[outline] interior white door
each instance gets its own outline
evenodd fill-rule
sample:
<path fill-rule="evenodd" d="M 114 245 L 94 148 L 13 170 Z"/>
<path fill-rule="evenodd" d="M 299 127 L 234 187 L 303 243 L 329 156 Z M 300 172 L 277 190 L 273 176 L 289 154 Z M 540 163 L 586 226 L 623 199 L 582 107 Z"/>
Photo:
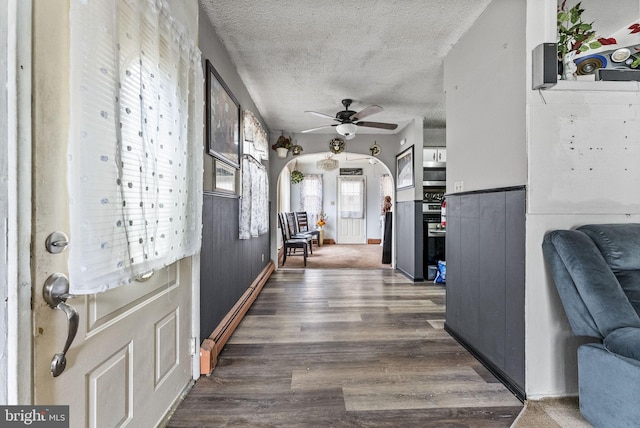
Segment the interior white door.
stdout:
<path fill-rule="evenodd" d="M 67 251 L 52 255 L 45 247 L 46 238 L 54 231 L 67 232 L 69 225 L 66 167 L 68 130 L 68 88 L 69 55 L 68 0 L 49 0 L 45 2 L 34 2 L 33 129 L 33 220 L 32 260 L 33 274 L 33 395 L 35 405 L 70 405 L 70 427 L 151 427 L 157 425 L 191 380 L 191 355 L 194 351 L 191 338 L 191 259 L 185 259 L 153 274 L 147 282 L 136 282 L 99 294 L 70 298 L 66 301 L 79 312 L 79 324 L 76 337 L 67 353 L 67 368 L 56 378 L 50 372 L 52 357 L 62 350 L 68 335 L 67 319 L 62 311 L 50 308 L 42 297 L 43 285 L 49 276 L 55 272 L 66 273 Z M 69 240 L 71 247 L 74 239 L 72 235 Z"/>
<path fill-rule="evenodd" d="M 338 177 L 337 183 L 338 187 L 338 199 L 337 244 L 366 244 L 366 203 L 365 199 L 366 191 L 366 177 L 362 176 L 350 176 L 348 177 Z"/>

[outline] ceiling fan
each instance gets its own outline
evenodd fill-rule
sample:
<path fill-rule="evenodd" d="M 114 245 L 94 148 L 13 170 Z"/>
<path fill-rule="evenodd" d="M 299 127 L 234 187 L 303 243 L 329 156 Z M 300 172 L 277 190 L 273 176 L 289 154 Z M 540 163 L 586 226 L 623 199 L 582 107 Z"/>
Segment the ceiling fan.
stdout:
<path fill-rule="evenodd" d="M 305 111 L 305 113 L 310 113 L 320 117 L 332 119 L 340 123 L 303 130 L 302 133 L 307 133 L 326 128 L 335 126 L 338 133 L 348 139 L 354 138 L 358 127 L 366 127 L 393 130 L 397 129 L 397 124 L 378 122 L 362 121 L 361 119 L 382 111 L 382 107 L 378 105 L 371 105 L 357 112 L 348 109 L 353 101 L 352 99 L 343 99 L 342 103 L 345 109 L 336 113 L 335 117 L 326 114 L 313 111 Z"/>

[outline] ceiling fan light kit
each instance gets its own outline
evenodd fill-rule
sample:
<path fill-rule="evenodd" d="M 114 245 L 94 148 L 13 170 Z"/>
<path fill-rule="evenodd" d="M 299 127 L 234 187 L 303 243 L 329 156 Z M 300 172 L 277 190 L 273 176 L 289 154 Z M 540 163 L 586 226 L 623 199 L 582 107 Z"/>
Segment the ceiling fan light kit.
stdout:
<path fill-rule="evenodd" d="M 313 111 L 304 111 L 307 113 L 330 119 L 341 123 L 312 128 L 301 131 L 301 133 L 306 133 L 330 127 L 336 127 L 337 133 L 343 136 L 348 140 L 354 138 L 359 127 L 366 127 L 391 130 L 395 130 L 398 125 L 390 123 L 362 121 L 361 119 L 380 112 L 384 109 L 378 105 L 371 105 L 357 112 L 349 109 L 353 100 L 349 99 L 343 99 L 342 103 L 345 109 L 336 113 L 335 117 L 326 114 Z"/>
<path fill-rule="evenodd" d="M 336 131 L 341 135 L 348 137 L 355 134 L 357 130 L 357 126 L 355 124 L 351 123 L 342 123 L 336 127 Z"/>

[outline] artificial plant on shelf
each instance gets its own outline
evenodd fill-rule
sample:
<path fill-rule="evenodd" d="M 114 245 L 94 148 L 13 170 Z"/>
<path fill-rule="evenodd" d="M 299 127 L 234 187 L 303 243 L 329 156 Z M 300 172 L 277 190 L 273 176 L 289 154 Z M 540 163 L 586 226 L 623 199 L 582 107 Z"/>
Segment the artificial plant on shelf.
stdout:
<path fill-rule="evenodd" d="M 279 158 L 285 158 L 292 146 L 291 138 L 285 137 L 284 135 L 280 135 L 277 140 L 271 147 L 275 151 L 278 153 Z"/>
<path fill-rule="evenodd" d="M 589 23 L 583 21 L 582 15 L 585 10 L 581 6 L 582 1 L 577 3 L 572 7 L 567 9 L 567 0 L 565 0 L 558 6 L 557 15 L 557 21 L 558 41 L 557 45 L 558 53 L 558 58 L 562 65 L 562 78 L 566 80 L 574 80 L 576 75 L 577 69 L 574 60 L 577 54 L 593 49 L 597 49 L 603 46 L 617 43 L 615 39 L 598 37 L 593 27 L 593 22 Z"/>

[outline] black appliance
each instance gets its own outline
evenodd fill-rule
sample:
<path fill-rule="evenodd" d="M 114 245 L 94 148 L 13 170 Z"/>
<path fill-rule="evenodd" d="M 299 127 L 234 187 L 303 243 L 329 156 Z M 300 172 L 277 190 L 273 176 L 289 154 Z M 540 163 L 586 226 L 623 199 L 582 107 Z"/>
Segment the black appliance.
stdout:
<path fill-rule="evenodd" d="M 429 163 L 430 166 L 423 167 L 423 187 L 442 187 L 446 186 L 446 163 Z"/>
<path fill-rule="evenodd" d="M 423 275 L 426 281 L 434 281 L 437 271 L 437 264 L 438 260 L 445 260 L 445 240 L 446 232 L 441 226 L 441 206 L 444 199 L 445 191 L 445 186 L 424 186 L 423 191 Z"/>

